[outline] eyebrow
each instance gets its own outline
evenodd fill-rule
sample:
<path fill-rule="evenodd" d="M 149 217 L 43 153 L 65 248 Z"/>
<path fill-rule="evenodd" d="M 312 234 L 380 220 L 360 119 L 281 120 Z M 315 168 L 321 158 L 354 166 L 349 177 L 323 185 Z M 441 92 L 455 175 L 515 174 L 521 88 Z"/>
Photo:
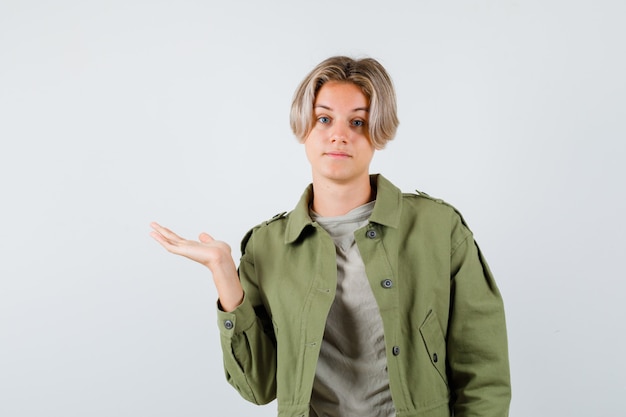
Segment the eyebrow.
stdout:
<path fill-rule="evenodd" d="M 322 104 L 318 104 L 313 107 L 315 108 L 321 108 L 332 111 L 333 109 L 330 107 Z M 369 107 L 359 107 L 352 110 L 353 111 L 362 111 L 369 112 Z"/>

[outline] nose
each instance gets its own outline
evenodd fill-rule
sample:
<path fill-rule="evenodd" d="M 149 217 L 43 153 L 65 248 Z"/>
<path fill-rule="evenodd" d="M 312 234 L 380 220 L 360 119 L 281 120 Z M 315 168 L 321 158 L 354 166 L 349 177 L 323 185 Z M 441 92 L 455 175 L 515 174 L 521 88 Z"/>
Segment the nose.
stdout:
<path fill-rule="evenodd" d="M 341 123 L 338 123 L 333 126 L 333 130 L 331 133 L 331 140 L 333 143 L 336 142 L 341 142 L 346 143 L 349 137 L 349 129 Z"/>

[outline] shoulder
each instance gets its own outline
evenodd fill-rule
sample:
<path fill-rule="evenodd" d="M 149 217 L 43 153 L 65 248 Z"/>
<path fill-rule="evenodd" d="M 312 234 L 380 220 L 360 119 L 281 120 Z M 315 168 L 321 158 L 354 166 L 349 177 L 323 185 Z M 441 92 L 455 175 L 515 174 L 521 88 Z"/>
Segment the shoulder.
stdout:
<path fill-rule="evenodd" d="M 381 205 L 387 210 L 392 210 L 398 206 L 402 206 L 402 210 L 410 213 L 414 211 L 427 211 L 439 214 L 444 214 L 457 211 L 452 205 L 440 198 L 434 197 L 427 193 L 419 190 L 411 193 L 403 191 L 382 175 L 376 173 L 372 180 L 376 182 L 377 190 L 377 200 L 382 200 Z"/>
<path fill-rule="evenodd" d="M 309 203 L 312 199 L 313 191 L 312 185 L 309 185 L 304 191 L 295 207 L 290 212 L 281 212 L 266 220 L 254 227 L 247 233 L 242 242 L 242 254 L 251 241 L 262 240 L 262 246 L 257 244 L 257 249 L 261 250 L 265 253 L 273 249 L 278 250 L 287 243 L 291 243 L 295 241 L 307 227 L 311 222 L 309 214 Z"/>
<path fill-rule="evenodd" d="M 456 207 L 444 200 L 444 199 L 432 196 L 424 191 L 417 190 L 413 193 L 402 193 L 403 201 L 404 203 L 409 205 L 409 207 L 414 207 L 423 211 L 430 211 L 437 214 L 444 215 L 451 215 L 451 214 L 460 216 L 460 212 Z"/>
<path fill-rule="evenodd" d="M 272 217 L 260 223 L 249 229 L 242 239 L 241 244 L 241 254 L 245 253 L 246 248 L 251 238 L 256 234 L 264 234 L 266 233 L 278 235 L 279 230 L 284 231 L 285 223 L 289 216 L 289 212 L 280 212 Z"/>
<path fill-rule="evenodd" d="M 460 210 L 455 206 L 441 198 L 432 196 L 425 192 L 417 190 L 413 193 L 403 193 L 403 211 L 405 215 L 422 224 L 426 223 L 432 227 L 438 229 L 443 228 L 448 229 L 451 236 L 455 239 L 464 239 L 472 235 L 471 231 Z"/>

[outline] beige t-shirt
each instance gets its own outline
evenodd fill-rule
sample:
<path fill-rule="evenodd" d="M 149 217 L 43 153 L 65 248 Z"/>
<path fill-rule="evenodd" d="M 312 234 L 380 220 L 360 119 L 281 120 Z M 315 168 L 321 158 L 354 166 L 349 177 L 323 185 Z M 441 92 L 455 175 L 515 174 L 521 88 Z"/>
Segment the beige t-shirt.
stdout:
<path fill-rule="evenodd" d="M 320 224 L 329 234 L 335 242 L 337 258 L 337 287 L 336 294 L 327 319 L 324 336 L 316 371 L 311 401 L 311 417 L 373 416 L 378 417 L 394 417 L 395 413 L 389 386 L 382 319 L 365 271 L 365 267 L 354 238 L 354 232 L 367 224 L 375 203 L 371 202 L 353 210 L 346 215 L 334 217 L 322 217 L 311 211 L 311 218 Z"/>

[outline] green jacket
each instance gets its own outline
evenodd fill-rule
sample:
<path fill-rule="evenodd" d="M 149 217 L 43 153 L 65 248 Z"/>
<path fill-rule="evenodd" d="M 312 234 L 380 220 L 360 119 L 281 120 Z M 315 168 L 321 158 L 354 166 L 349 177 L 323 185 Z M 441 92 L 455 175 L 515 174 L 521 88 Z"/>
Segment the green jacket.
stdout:
<path fill-rule="evenodd" d="M 383 320 L 391 394 L 398 417 L 420 416 L 437 417 L 507 417 L 511 393 L 505 320 L 502 299 L 487 264 L 460 214 L 448 204 L 423 194 L 404 194 L 381 175 L 374 175 L 371 182 L 377 189 L 376 202 L 368 225 L 354 233 Z M 278 398 L 278 417 L 309 416 L 309 402 L 327 315 L 334 298 L 337 278 L 335 245 L 329 235 L 309 217 L 309 203 L 312 197 L 312 186 L 308 187 L 293 212 L 278 215 L 251 230 L 243 240 L 239 273 L 245 293 L 243 302 L 235 311 L 227 313 L 218 309 L 218 321 L 227 379 L 246 400 L 263 405 Z"/>

